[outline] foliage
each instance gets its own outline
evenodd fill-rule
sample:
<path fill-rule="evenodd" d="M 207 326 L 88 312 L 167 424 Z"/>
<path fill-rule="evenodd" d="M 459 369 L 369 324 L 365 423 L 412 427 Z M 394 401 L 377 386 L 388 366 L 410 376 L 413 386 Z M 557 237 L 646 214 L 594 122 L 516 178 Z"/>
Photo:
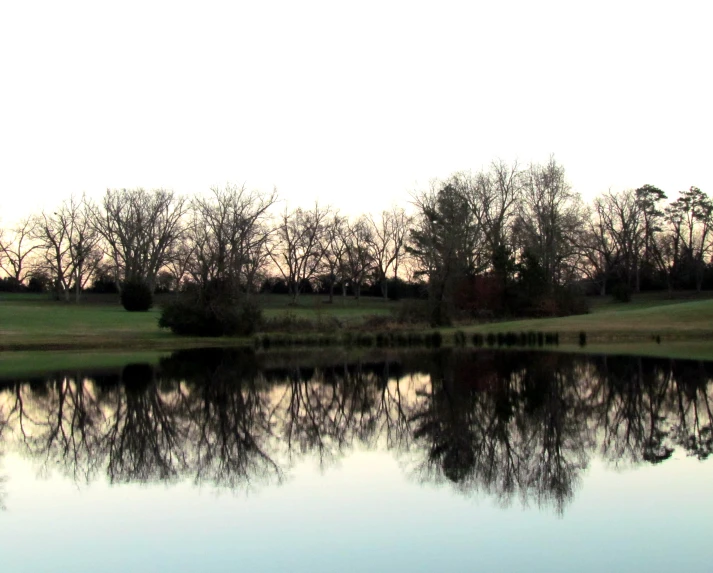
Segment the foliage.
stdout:
<path fill-rule="evenodd" d="M 149 310 L 153 305 L 153 295 L 150 286 L 142 281 L 130 281 L 123 285 L 121 293 L 121 304 L 127 311 L 134 312 L 144 312 Z"/>

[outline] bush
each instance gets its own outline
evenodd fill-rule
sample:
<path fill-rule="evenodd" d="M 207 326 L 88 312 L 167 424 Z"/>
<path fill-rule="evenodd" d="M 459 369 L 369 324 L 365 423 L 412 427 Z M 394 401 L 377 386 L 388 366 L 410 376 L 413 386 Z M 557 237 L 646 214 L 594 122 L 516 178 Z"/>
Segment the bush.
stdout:
<path fill-rule="evenodd" d="M 618 302 L 627 303 L 631 301 L 631 289 L 628 285 L 624 283 L 620 283 L 612 289 L 612 295 L 614 300 Z"/>
<path fill-rule="evenodd" d="M 232 303 L 228 301 L 218 301 L 202 302 L 191 297 L 181 297 L 169 303 L 163 307 L 159 321 L 159 327 L 168 328 L 174 333 L 180 335 L 205 336 L 217 337 L 222 336 L 248 336 L 253 334 L 262 323 L 262 310 L 257 306 L 246 302 L 238 305 Z"/>
<path fill-rule="evenodd" d="M 127 311 L 134 312 L 144 312 L 149 310 L 153 305 L 153 297 L 151 289 L 145 282 L 139 281 L 133 281 L 124 283 L 121 294 L 121 304 Z"/>

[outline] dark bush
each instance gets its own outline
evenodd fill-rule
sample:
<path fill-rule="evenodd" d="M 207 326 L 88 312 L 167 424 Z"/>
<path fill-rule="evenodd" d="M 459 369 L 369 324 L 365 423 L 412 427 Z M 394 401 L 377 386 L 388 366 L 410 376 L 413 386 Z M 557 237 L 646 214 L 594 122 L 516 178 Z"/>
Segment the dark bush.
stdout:
<path fill-rule="evenodd" d="M 628 285 L 624 283 L 620 283 L 612 289 L 612 296 L 614 300 L 618 302 L 627 303 L 631 301 L 631 289 Z"/>
<path fill-rule="evenodd" d="M 253 334 L 262 323 L 262 312 L 260 308 L 250 303 L 243 303 L 238 305 L 225 301 L 218 301 L 204 302 L 188 297 L 181 297 L 169 303 L 163 307 L 159 321 L 159 327 L 168 328 L 177 335 L 208 336 L 248 336 Z"/>
<path fill-rule="evenodd" d="M 38 274 L 31 277 L 28 284 L 28 291 L 34 293 L 43 293 L 48 291 L 51 283 L 50 279 L 44 274 Z"/>
<path fill-rule="evenodd" d="M 136 312 L 144 312 L 149 310 L 153 304 L 153 297 L 151 289 L 145 282 L 139 281 L 133 281 L 124 283 L 121 294 L 121 304 L 127 311 Z"/>

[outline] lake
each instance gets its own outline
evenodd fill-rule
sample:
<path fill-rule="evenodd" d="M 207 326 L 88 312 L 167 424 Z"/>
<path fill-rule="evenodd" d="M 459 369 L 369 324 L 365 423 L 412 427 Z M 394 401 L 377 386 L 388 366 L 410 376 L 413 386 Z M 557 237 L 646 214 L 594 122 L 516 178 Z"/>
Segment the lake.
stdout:
<path fill-rule="evenodd" d="M 51 372 L 0 381 L 0 535 L 3 572 L 376 571 L 711 572 L 713 565 L 708 543 L 713 512 L 713 363 L 615 356 L 588 356 L 554 352 L 465 350 L 254 352 L 245 348 L 179 351 L 154 364 L 133 364 L 82 371 Z"/>

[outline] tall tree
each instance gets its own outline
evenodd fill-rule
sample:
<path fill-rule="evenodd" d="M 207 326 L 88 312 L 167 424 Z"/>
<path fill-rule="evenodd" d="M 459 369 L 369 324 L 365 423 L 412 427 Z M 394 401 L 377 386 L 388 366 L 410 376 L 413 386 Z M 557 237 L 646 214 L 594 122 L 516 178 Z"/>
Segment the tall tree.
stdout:
<path fill-rule="evenodd" d="M 402 207 L 394 207 L 389 211 L 383 211 L 380 217 L 376 218 L 371 215 L 367 215 L 365 221 L 370 226 L 370 231 L 366 236 L 377 279 L 380 285 L 381 293 L 384 299 L 388 298 L 388 274 L 393 270 L 393 278 L 397 277 L 399 265 L 404 255 L 408 229 L 410 225 L 410 218 Z"/>
<path fill-rule="evenodd" d="M 64 201 L 56 211 L 39 215 L 35 224 L 34 236 L 40 247 L 45 268 L 53 281 L 57 297 L 63 296 L 68 301 L 73 288 L 75 301 L 79 301 L 81 292 L 86 286 L 103 257 L 103 253 L 99 247 L 100 236 L 91 220 L 91 214 L 85 197 L 78 199 L 73 196 L 68 200 Z"/>
<path fill-rule="evenodd" d="M 6 274 L 12 278 L 19 284 L 23 283 L 28 274 L 32 270 L 29 264 L 32 253 L 40 246 L 33 239 L 34 227 L 36 220 L 32 217 L 26 217 L 20 221 L 18 225 L 12 229 L 10 237 L 4 237 L 0 236 L 0 267 Z"/>
<path fill-rule="evenodd" d="M 668 207 L 667 212 L 678 254 L 678 264 L 682 267 L 681 271 L 690 273 L 694 279 L 696 290 L 701 291 L 706 257 L 711 251 L 711 241 L 713 225 L 713 203 L 708 196 L 697 187 L 692 187 L 688 190 L 681 192 L 678 199 Z"/>
<path fill-rule="evenodd" d="M 328 226 L 329 218 L 332 210 L 328 207 L 321 207 L 316 202 L 312 210 L 297 209 L 293 211 L 286 209 L 280 216 L 274 232 L 274 241 L 270 253 L 270 257 L 287 283 L 293 304 L 296 303 L 304 283 L 313 279 L 322 265 L 325 246 L 324 235 Z"/>
<path fill-rule="evenodd" d="M 459 280 L 483 270 L 482 243 L 481 229 L 471 211 L 461 180 L 456 177 L 444 183 L 435 182 L 428 191 L 416 195 L 412 198 L 418 212 L 410 236 L 408 250 L 413 256 L 419 274 L 428 278 L 429 310 L 431 325 L 447 325 L 451 323 L 455 306 L 454 293 Z"/>
<path fill-rule="evenodd" d="M 523 174 L 517 162 L 509 165 L 499 160 L 492 162 L 488 170 L 478 173 L 468 188 L 467 194 L 472 211 L 483 231 L 483 237 L 486 243 L 492 271 L 500 275 L 506 281 L 510 266 L 508 263 L 514 249 L 512 229 L 517 213 L 517 206 L 521 199 L 523 183 Z"/>
<path fill-rule="evenodd" d="M 266 262 L 270 231 L 267 224 L 268 210 L 277 201 L 277 192 L 265 194 L 228 184 L 224 189 L 212 188 L 210 196 L 194 198 L 192 205 L 193 218 L 187 234 L 190 239 L 184 248 L 191 252 L 187 265 L 193 280 L 203 288 L 211 288 L 230 298 L 239 298 L 243 291 L 248 295 L 254 290 L 256 275 Z"/>
<path fill-rule="evenodd" d="M 522 199 L 518 207 L 518 215 L 515 225 L 515 235 L 519 243 L 520 251 L 540 267 L 545 283 L 545 287 L 550 290 L 557 285 L 566 284 L 577 275 L 578 251 L 575 236 L 582 224 L 582 211 L 580 196 L 573 191 L 566 179 L 564 168 L 551 157 L 545 165 L 532 164 L 524 176 Z"/>
<path fill-rule="evenodd" d="M 176 244 L 183 239 L 184 219 L 188 206 L 186 198 L 175 195 L 172 191 L 157 189 L 149 191 L 140 188 L 129 190 L 125 189 L 117 190 L 108 189 L 100 206 L 93 206 L 93 224 L 107 244 L 107 250 L 115 265 L 120 280 L 128 282 L 144 282 L 153 288 L 157 274 L 166 263 L 169 255 Z"/>
<path fill-rule="evenodd" d="M 352 223 L 348 222 L 342 228 L 342 242 L 344 246 L 344 258 L 345 276 L 350 282 L 355 299 L 359 300 L 362 286 L 373 267 L 373 260 L 371 246 L 374 242 L 372 228 L 369 221 L 366 217 L 361 217 Z"/>

